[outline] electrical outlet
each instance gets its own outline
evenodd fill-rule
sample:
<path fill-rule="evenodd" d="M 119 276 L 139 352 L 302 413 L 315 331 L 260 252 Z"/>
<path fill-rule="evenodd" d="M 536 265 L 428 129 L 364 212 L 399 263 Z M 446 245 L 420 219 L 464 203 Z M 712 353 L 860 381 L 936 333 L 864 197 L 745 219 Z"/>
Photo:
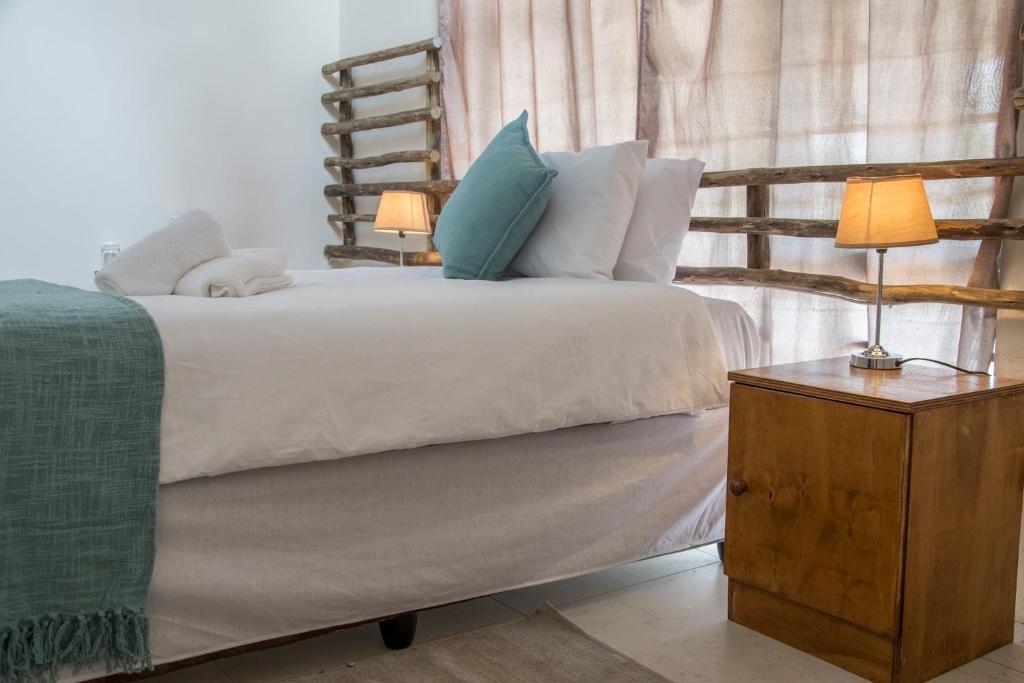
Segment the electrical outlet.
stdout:
<path fill-rule="evenodd" d="M 120 252 L 120 244 L 116 242 L 105 242 L 101 244 L 101 266 L 105 266 L 109 262 L 118 256 Z"/>

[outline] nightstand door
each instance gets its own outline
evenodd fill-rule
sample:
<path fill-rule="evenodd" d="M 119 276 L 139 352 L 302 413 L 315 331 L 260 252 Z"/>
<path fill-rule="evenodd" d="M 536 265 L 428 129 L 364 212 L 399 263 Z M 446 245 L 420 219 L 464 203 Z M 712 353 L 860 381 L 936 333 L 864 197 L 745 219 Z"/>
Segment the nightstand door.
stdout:
<path fill-rule="evenodd" d="M 897 629 L 910 425 L 907 415 L 735 384 L 731 393 L 725 571 L 731 578 L 846 620 L 881 635 L 895 636 Z"/>

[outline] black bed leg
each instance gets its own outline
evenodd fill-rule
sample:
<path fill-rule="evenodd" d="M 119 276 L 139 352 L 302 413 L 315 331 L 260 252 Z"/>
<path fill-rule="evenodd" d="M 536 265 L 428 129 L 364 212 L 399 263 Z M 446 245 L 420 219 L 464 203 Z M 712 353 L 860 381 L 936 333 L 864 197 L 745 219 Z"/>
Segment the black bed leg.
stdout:
<path fill-rule="evenodd" d="M 717 543 L 717 551 L 720 561 L 724 561 L 725 543 L 726 542 L 722 541 Z"/>
<path fill-rule="evenodd" d="M 378 622 L 379 631 L 385 644 L 389 649 L 398 650 L 408 648 L 414 640 L 418 621 L 418 613 L 412 612 Z"/>

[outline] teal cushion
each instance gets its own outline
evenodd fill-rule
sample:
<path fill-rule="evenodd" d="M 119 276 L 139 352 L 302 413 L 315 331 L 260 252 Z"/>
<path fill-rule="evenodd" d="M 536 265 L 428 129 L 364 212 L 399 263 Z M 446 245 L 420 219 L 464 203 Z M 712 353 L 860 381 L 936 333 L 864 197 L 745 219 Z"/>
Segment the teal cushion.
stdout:
<path fill-rule="evenodd" d="M 502 128 L 471 166 L 445 205 L 437 222 L 434 239 L 440 253 L 445 278 L 498 280 L 536 226 L 549 201 L 551 182 L 558 172 L 544 165 L 531 145 L 526 127 L 527 111 L 523 112 L 518 118 Z"/>

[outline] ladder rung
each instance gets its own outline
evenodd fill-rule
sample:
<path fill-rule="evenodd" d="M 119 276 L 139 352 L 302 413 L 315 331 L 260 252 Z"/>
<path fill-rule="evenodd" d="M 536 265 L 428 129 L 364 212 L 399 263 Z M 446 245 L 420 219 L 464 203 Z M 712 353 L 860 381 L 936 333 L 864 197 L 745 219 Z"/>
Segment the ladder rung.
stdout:
<path fill-rule="evenodd" d="M 327 75 L 354 67 L 427 51 L 439 49 L 443 43 L 439 37 L 436 37 L 396 47 L 351 57 L 335 61 L 322 67 L 322 74 Z"/>
<path fill-rule="evenodd" d="M 352 100 L 354 99 L 401 91 L 416 87 L 437 84 L 442 77 L 438 71 L 429 71 L 414 77 L 391 80 L 375 84 L 336 90 L 321 96 L 322 102 L 327 103 Z"/>
<path fill-rule="evenodd" d="M 327 219 L 333 222 L 349 223 L 358 222 L 367 222 L 371 223 L 375 221 L 375 214 L 360 214 L 329 214 Z M 432 223 L 436 223 L 438 215 L 431 215 L 430 219 Z"/>
<path fill-rule="evenodd" d="M 321 134 L 346 134 L 359 131 L 378 129 L 433 119 L 439 119 L 442 114 L 441 107 L 430 107 L 384 115 L 322 124 Z"/>
<path fill-rule="evenodd" d="M 424 162 L 429 161 L 436 163 L 440 159 L 439 150 L 412 150 L 388 153 L 376 156 L 360 158 L 330 157 L 325 158 L 324 165 L 328 167 L 337 167 L 351 169 L 363 169 L 383 166 L 396 163 Z"/>
<path fill-rule="evenodd" d="M 332 184 L 325 186 L 324 195 L 332 197 L 357 196 L 368 196 L 379 195 L 388 190 L 411 191 L 438 194 L 447 194 L 453 192 L 458 184 L 456 180 L 429 180 L 427 181 L 364 183 L 342 184 Z"/>

